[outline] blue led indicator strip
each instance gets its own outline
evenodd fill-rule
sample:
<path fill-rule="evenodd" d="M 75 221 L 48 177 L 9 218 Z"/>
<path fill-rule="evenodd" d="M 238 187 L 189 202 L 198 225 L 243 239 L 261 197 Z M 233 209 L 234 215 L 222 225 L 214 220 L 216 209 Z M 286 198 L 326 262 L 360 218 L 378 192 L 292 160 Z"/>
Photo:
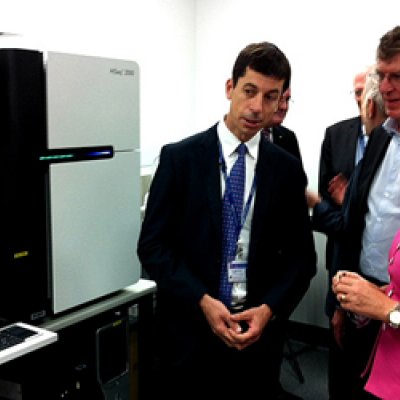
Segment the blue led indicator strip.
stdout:
<path fill-rule="evenodd" d="M 86 153 L 89 155 L 87 156 L 98 157 L 108 155 L 112 155 L 112 153 L 113 152 L 105 150 L 107 151 L 97 151 Z"/>

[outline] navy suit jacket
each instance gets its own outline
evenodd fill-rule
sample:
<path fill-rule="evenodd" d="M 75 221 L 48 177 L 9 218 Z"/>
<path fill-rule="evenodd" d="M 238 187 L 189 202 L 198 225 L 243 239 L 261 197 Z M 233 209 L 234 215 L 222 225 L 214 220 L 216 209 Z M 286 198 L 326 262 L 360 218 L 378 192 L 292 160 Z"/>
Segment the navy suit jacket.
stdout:
<path fill-rule="evenodd" d="M 282 125 L 280 125 L 272 128 L 273 139 L 273 143 L 284 149 L 297 158 L 302 161 L 300 150 L 297 138 L 294 132 Z"/>
<path fill-rule="evenodd" d="M 391 137 L 381 125 L 372 131 L 363 158 L 354 171 L 350 179 L 343 205 L 338 209 L 330 203 L 325 201 L 315 207 L 313 215 L 313 225 L 314 229 L 329 234 L 330 239 L 335 240 L 332 250 L 332 263 L 329 273 L 329 281 L 340 268 L 352 269 L 360 273 L 358 269 L 362 242 L 362 237 L 365 226 L 365 216 L 368 211 L 368 196 L 371 185 L 377 171 L 386 153 Z M 332 292 L 329 285 L 326 307 L 327 316 L 331 317 L 337 304 L 335 297 Z"/>
<path fill-rule="evenodd" d="M 336 270 L 342 266 L 346 266 L 346 268 L 354 268 L 355 272 L 359 272 L 359 260 L 362 244 L 362 237 L 365 226 L 365 216 L 368 211 L 368 197 L 373 180 L 385 156 L 392 137 L 388 133 L 381 125 L 372 131 L 362 160 L 353 175 L 346 192 L 345 201 L 343 205 L 344 231 L 344 235 L 340 235 L 340 239 L 337 252 L 334 258 L 334 264 L 333 268 Z"/>
<path fill-rule="evenodd" d="M 156 317 L 160 324 L 165 342 L 188 348 L 193 344 L 189 333 L 196 324 L 204 323 L 205 319 L 199 306 L 200 300 L 205 293 L 218 298 L 221 263 L 222 233 L 222 198 L 217 129 L 215 125 L 206 131 L 196 134 L 177 143 L 164 146 L 161 151 L 159 164 L 150 188 L 147 206 L 138 243 L 138 254 L 143 267 L 157 284 Z M 306 177 L 299 161 L 268 141 L 265 137 L 261 137 L 256 172 L 257 184 L 251 228 L 247 274 L 248 293 L 246 307 L 268 304 L 277 317 L 287 318 L 299 302 L 309 287 L 310 281 L 316 272 L 316 257 L 312 233 L 305 196 Z"/>
<path fill-rule="evenodd" d="M 328 191 L 329 181 L 340 172 L 349 180 L 355 167 L 355 158 L 358 140 L 361 130 L 361 119 L 359 116 L 338 122 L 330 126 L 326 129 L 324 138 L 321 147 L 319 170 L 319 178 L 318 191 L 325 200 L 330 200 L 330 195 Z M 332 262 L 334 239 L 328 233 L 326 247 L 326 268 L 330 271 Z M 332 200 L 331 206 L 339 210 L 341 206 L 336 206 Z"/>
<path fill-rule="evenodd" d="M 341 121 L 330 126 L 326 129 L 324 138 L 321 147 L 319 174 L 319 191 L 323 198 L 329 198 L 328 185 L 330 180 L 340 172 L 349 180 L 355 167 L 355 158 L 358 140 L 361 130 L 361 119 L 360 116 Z"/>

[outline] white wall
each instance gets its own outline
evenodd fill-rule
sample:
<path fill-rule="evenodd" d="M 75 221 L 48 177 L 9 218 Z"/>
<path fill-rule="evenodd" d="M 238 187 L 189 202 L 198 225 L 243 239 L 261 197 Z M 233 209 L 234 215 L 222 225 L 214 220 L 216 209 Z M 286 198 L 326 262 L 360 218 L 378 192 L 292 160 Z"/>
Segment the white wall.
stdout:
<path fill-rule="evenodd" d="M 194 129 L 194 66 L 195 4 L 194 0 L 74 0 L 58 0 L 54 1 L 42 0 L 12 0 L 3 5 L 0 15 L 0 31 L 19 33 L 16 37 L 0 37 L 0 47 L 7 46 L 23 47 L 134 60 L 138 62 L 140 69 L 141 87 L 141 133 L 142 165 L 152 164 L 162 144 L 185 136 Z"/>

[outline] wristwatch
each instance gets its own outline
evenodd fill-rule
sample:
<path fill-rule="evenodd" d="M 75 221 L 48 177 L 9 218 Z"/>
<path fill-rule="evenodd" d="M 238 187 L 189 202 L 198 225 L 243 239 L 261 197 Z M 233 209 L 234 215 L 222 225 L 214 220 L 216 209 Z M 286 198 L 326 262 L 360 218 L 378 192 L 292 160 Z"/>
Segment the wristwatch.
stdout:
<path fill-rule="evenodd" d="M 400 328 L 400 303 L 398 303 L 388 314 L 388 316 L 389 326 L 393 328 Z"/>

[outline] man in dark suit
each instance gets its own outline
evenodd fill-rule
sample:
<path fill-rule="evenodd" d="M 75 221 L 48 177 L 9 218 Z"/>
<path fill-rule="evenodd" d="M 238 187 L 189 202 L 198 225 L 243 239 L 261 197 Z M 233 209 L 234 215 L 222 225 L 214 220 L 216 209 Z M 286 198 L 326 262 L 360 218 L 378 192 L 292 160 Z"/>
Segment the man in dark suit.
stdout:
<path fill-rule="evenodd" d="M 335 177 L 340 176 L 343 180 L 348 181 L 358 162 L 362 157 L 363 153 L 368 141 L 368 135 L 362 122 L 361 115 L 338 122 L 330 126 L 326 129 L 320 152 L 318 191 L 324 199 L 331 199 L 330 184 Z M 361 111 L 361 101 L 367 75 L 374 70 L 370 65 L 369 67 L 355 75 L 353 82 L 353 86 L 354 98 L 360 111 Z M 333 238 L 328 234 L 326 248 L 326 267 L 328 271 L 331 270 L 333 242 Z M 332 203 L 339 210 L 341 206 L 332 198 Z"/>
<path fill-rule="evenodd" d="M 361 155 L 362 150 L 359 141 L 364 140 L 364 146 L 366 145 L 365 130 L 362 124 L 361 117 L 359 116 L 338 122 L 330 126 L 326 129 L 321 148 L 319 168 L 319 176 L 318 191 L 324 199 L 331 199 L 331 194 L 329 190 L 330 183 L 334 177 L 339 175 L 348 181 Z M 332 259 L 332 252 L 333 242 L 332 238 L 328 235 L 326 249 L 326 268 L 330 271 Z M 336 205 L 339 210 L 341 205 Z M 365 75 L 364 77 L 364 85 L 365 83 Z"/>
<path fill-rule="evenodd" d="M 383 182 L 387 179 L 376 174 L 386 158 L 391 158 L 387 154 L 391 139 L 389 126 L 386 122 L 383 126 L 377 127 L 372 134 L 362 162 L 355 172 L 350 182 L 344 205 L 345 211 L 344 232 L 337 240 L 336 248 L 333 261 L 333 272 L 343 269 L 356 271 L 375 284 L 383 286 L 388 283 L 387 273 L 378 273 L 372 270 L 368 271 L 364 270 L 361 264 L 368 264 L 375 259 L 376 254 L 371 256 L 371 252 L 366 252 L 364 247 L 372 238 L 363 239 L 375 229 L 366 226 L 366 220 L 370 218 L 371 192 L 374 185 L 379 185 L 379 181 Z M 347 393 L 349 399 L 373 399 L 374 397 L 364 392 L 363 387 L 366 379 L 362 374 L 366 368 L 381 325 L 379 321 L 362 318 L 359 323 L 352 314 L 348 314 L 342 309 L 337 310 L 344 315 L 344 320 L 340 328 L 341 344 L 341 352 L 340 356 L 341 367 L 337 364 L 337 371 L 342 370 L 338 377 L 335 399 L 339 399 L 340 394 Z M 376 253 L 388 253 L 389 241 L 388 236 L 394 237 L 394 225 L 389 223 L 385 228 L 385 232 L 373 238 L 373 242 L 369 242 L 370 249 Z M 400 222 L 400 216 L 394 208 L 386 217 L 399 222 L 395 225 L 397 229 Z M 376 214 L 385 213 L 383 204 L 379 205 Z M 387 259 L 382 263 L 373 266 L 386 269 Z M 400 194 L 400 190 L 396 189 L 398 197 Z"/>
<path fill-rule="evenodd" d="M 331 188 L 332 182 L 336 179 L 340 179 L 344 182 L 348 181 L 362 155 L 367 142 L 367 136 L 360 116 L 358 116 L 335 123 L 326 129 L 321 148 L 319 168 L 319 183 L 318 188 L 319 194 L 329 205 L 331 212 L 340 212 L 341 206 L 332 195 Z M 329 400 L 341 399 L 343 395 L 343 361 L 343 353 L 339 342 L 338 332 L 342 332 L 341 327 L 344 322 L 344 313 L 338 309 L 330 287 L 332 278 L 334 274 L 332 264 L 335 241 L 335 233 L 327 233 L 327 238 L 325 250 L 325 263 L 328 274 L 328 291 L 326 299 L 325 311 L 329 319 L 330 329 L 328 380 Z M 353 85 L 354 96 L 359 109 L 361 108 L 361 98 L 369 68 L 364 71 L 357 73 L 354 78 Z M 314 229 L 318 230 L 314 223 Z"/>
<path fill-rule="evenodd" d="M 279 48 L 268 42 L 250 44 L 240 52 L 233 67 L 232 76 L 226 83 L 226 94 L 230 102 L 229 112 L 216 124 L 207 130 L 162 148 L 158 167 L 151 186 L 138 245 L 138 254 L 143 267 L 157 284 L 155 319 L 155 350 L 157 365 L 155 376 L 156 395 L 177 399 L 257 397 L 262 393 L 264 398 L 277 399 L 280 395 L 279 374 L 283 351 L 284 323 L 305 293 L 316 270 L 316 256 L 305 196 L 306 177 L 300 162 L 278 147 L 273 145 L 259 133 L 269 123 L 278 105 L 279 98 L 290 82 L 290 64 Z M 236 217 L 235 254 L 229 254 L 228 261 L 223 262 L 226 239 L 223 230 L 223 204 L 229 201 L 228 213 L 235 211 L 230 176 L 232 166 L 238 158 L 235 150 L 241 142 L 247 146 L 243 218 Z M 240 307 L 233 300 L 233 291 L 227 301 L 222 295 L 224 270 L 230 273 L 230 283 L 240 282 Z"/>
<path fill-rule="evenodd" d="M 291 130 L 282 125 L 289 109 L 289 105 L 291 101 L 291 89 L 289 86 L 284 92 L 280 98 L 277 111 L 273 115 L 271 122 L 268 127 L 267 127 L 262 130 L 262 134 L 270 141 L 294 156 L 302 162 L 302 159 L 296 134 Z M 300 399 L 300 398 L 288 392 L 282 387 L 281 392 L 282 399 Z M 296 357 L 294 353 L 289 353 L 287 357 Z M 298 359 L 294 358 L 296 364 Z"/>
<path fill-rule="evenodd" d="M 364 139 L 364 128 L 362 124 L 361 117 L 359 116 L 338 122 L 330 126 L 326 129 L 321 148 L 319 168 L 319 179 L 318 190 L 322 198 L 330 202 L 332 207 L 340 212 L 341 205 L 336 203 L 331 197 L 330 184 L 334 178 L 338 176 L 347 181 L 350 177 L 357 163 L 361 157 L 360 139 Z M 331 400 L 338 398 L 337 393 L 341 393 L 342 384 L 339 371 L 342 369 L 341 356 L 341 350 L 335 339 L 335 327 L 343 322 L 342 314 L 336 311 L 336 306 L 330 294 L 330 283 L 333 275 L 332 268 L 332 261 L 335 237 L 331 234 L 327 234 L 327 238 L 325 250 L 325 263 L 328 274 L 328 291 L 325 310 L 330 322 L 329 366 L 328 371 L 328 386 Z M 365 84 L 366 72 L 356 74 L 354 81 L 354 88 L 355 100 L 360 108 L 360 103 L 361 93 Z"/>
<path fill-rule="evenodd" d="M 271 122 L 269 127 L 264 128 L 263 132 L 266 137 L 272 142 L 280 147 L 284 149 L 297 158 L 302 160 L 299 146 L 297 138 L 294 132 L 282 125 L 285 118 L 289 109 L 289 104 L 291 100 L 291 89 L 289 86 L 282 95 L 278 105 L 278 109 L 274 114 Z"/>

